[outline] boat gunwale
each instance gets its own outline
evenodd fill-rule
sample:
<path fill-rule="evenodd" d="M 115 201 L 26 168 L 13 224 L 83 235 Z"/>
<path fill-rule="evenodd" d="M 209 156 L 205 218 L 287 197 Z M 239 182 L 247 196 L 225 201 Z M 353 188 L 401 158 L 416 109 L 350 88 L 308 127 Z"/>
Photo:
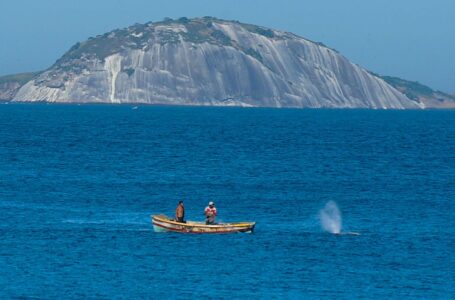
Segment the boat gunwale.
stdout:
<path fill-rule="evenodd" d="M 164 215 L 152 215 L 152 221 L 156 219 L 158 221 L 175 225 L 187 227 L 197 227 L 214 229 L 219 228 L 237 227 L 242 228 L 246 228 L 250 227 L 255 226 L 256 222 L 246 222 L 228 223 L 211 225 L 203 224 L 202 222 L 198 223 L 184 223 L 175 221 L 168 219 L 168 217 Z"/>
<path fill-rule="evenodd" d="M 225 230 L 221 231 L 217 230 L 203 231 L 188 231 L 184 229 L 180 229 L 173 227 L 167 227 L 160 224 L 153 223 L 153 225 L 165 229 L 170 232 L 186 233 L 193 234 L 222 234 L 239 233 L 252 232 L 254 227 L 254 225 L 253 225 L 249 227 L 237 228 L 234 230 Z"/>

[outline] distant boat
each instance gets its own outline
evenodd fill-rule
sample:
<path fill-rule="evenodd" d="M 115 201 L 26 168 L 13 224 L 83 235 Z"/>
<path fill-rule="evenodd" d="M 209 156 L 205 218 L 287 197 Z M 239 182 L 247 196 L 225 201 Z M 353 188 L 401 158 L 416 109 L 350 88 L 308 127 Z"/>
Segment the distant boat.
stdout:
<path fill-rule="evenodd" d="M 197 233 L 201 234 L 206 233 L 210 234 L 217 233 L 237 233 L 242 232 L 249 233 L 253 232 L 256 223 L 254 222 L 223 223 L 219 224 L 211 225 L 207 225 L 202 222 L 187 221 L 186 223 L 177 222 L 174 220 L 164 215 L 151 215 L 152 221 L 155 232 L 168 232 L 193 233 Z"/>

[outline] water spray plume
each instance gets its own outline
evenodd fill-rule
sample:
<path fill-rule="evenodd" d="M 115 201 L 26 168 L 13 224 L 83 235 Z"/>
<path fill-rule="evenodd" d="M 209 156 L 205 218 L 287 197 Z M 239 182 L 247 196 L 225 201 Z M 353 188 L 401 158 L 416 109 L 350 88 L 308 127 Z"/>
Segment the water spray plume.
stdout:
<path fill-rule="evenodd" d="M 328 232 L 335 234 L 339 234 L 341 233 L 342 225 L 342 221 L 341 214 L 335 202 L 334 201 L 331 201 L 327 202 L 324 208 L 319 211 L 319 218 L 321 223 L 322 229 Z"/>

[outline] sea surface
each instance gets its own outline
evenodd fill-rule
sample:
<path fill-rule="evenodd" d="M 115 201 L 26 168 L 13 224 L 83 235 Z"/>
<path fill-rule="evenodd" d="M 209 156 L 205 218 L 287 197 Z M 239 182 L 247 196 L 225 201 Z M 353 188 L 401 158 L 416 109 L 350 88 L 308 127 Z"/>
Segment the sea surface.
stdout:
<path fill-rule="evenodd" d="M 0 106 L 0 298 L 107 299 L 384 299 L 455 299 L 455 111 L 308 110 L 110 105 L 81 105 L 9 104 Z M 172 216 L 179 200 L 184 200 L 187 220 L 204 220 L 203 211 L 209 200 L 215 201 L 219 214 L 217 222 L 257 221 L 254 234 L 210 235 L 190 235 L 171 233 L 154 233 L 149 215 L 164 213 Z M 342 232 L 356 232 L 361 235 L 335 235 L 322 230 L 319 212 L 331 200 L 341 211 Z"/>

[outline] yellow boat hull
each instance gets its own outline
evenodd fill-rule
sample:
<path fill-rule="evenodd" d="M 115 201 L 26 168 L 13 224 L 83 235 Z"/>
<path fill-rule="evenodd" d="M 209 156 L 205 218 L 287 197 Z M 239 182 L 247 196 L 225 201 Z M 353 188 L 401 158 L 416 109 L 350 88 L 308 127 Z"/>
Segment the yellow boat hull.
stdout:
<path fill-rule="evenodd" d="M 202 222 L 198 222 L 188 221 L 185 223 L 178 222 L 164 215 L 153 215 L 151 216 L 153 227 L 156 232 L 169 232 L 192 233 L 197 233 L 201 234 L 204 233 L 237 233 L 242 232 L 249 233 L 253 232 L 255 226 L 255 222 L 226 223 L 213 225 L 207 225 Z"/>

